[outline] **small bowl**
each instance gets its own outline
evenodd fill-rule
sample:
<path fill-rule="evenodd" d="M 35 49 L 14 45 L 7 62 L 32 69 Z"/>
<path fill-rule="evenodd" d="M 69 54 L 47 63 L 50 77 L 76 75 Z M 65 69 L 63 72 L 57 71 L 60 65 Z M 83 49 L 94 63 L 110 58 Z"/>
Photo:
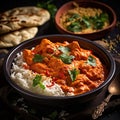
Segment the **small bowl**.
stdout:
<path fill-rule="evenodd" d="M 61 6 L 58 10 L 55 17 L 55 21 L 56 27 L 60 33 L 75 35 L 84 37 L 92 40 L 99 39 L 103 37 L 109 33 L 109 32 L 113 30 L 116 24 L 116 18 L 117 20 L 116 16 L 115 11 L 109 6 L 104 3 L 96 1 L 86 1 L 76 0 L 76 2 L 79 6 L 80 7 L 86 7 L 95 8 L 99 8 L 104 11 L 108 14 L 110 23 L 109 24 L 106 28 L 102 29 L 99 30 L 91 33 L 76 33 L 69 31 L 64 28 L 63 27 L 60 23 L 60 19 L 63 14 L 64 13 L 69 10 L 72 9 L 73 9 L 74 5 L 73 7 L 73 1 L 68 2 Z"/>
<path fill-rule="evenodd" d="M 13 88 L 25 98 L 29 103 L 34 104 L 39 107 L 40 106 L 52 107 L 65 108 L 65 107 L 73 105 L 74 106 L 78 104 L 85 103 L 92 100 L 96 98 L 96 96 L 100 94 L 104 89 L 108 87 L 108 86 L 112 80 L 113 79 L 116 67 L 115 62 L 110 53 L 105 49 L 99 45 L 94 42 L 82 37 L 78 37 L 78 36 L 56 34 L 54 35 L 47 35 L 38 37 L 22 43 L 12 49 L 6 57 L 4 61 L 3 67 L 5 76 L 7 81 L 11 86 Z M 16 54 L 21 52 L 22 50 L 26 48 L 30 49 L 35 46 L 38 45 L 43 38 L 46 38 L 52 41 L 53 42 L 61 42 L 66 41 L 71 42 L 75 40 L 76 41 L 85 49 L 89 49 L 93 51 L 93 52 L 102 62 L 102 63 L 106 65 L 108 71 L 108 75 L 106 79 L 100 86 L 95 89 L 90 91 L 83 94 L 72 96 L 48 96 L 44 95 L 36 94 L 24 89 L 11 80 L 10 74 L 11 70 L 11 67 L 15 57 L 16 57 Z"/>

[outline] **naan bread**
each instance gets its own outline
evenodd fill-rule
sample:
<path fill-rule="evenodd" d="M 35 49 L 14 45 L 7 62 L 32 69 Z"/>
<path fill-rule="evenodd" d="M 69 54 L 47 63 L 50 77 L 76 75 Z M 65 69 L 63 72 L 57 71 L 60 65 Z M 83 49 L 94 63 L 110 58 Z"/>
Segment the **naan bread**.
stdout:
<path fill-rule="evenodd" d="M 18 31 L 16 31 L 6 34 L 0 36 L 0 48 L 8 47 L 12 47 L 17 45 L 24 41 L 28 40 L 32 38 L 36 35 L 38 31 L 38 27 L 32 27 L 28 28 L 25 28 Z"/>
<path fill-rule="evenodd" d="M 50 19 L 50 14 L 46 9 L 30 6 L 26 7 L 20 7 L 9 10 L 1 14 L 0 15 L 0 34 L 2 34 L 17 30 L 21 29 L 25 27 L 41 26 L 42 25 Z"/>

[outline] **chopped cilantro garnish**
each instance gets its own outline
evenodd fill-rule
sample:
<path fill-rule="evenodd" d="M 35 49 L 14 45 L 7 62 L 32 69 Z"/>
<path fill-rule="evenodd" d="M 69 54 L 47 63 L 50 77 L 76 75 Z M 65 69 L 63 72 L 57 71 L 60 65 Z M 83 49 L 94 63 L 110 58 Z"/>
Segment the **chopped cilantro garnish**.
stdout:
<path fill-rule="evenodd" d="M 58 51 L 59 49 L 62 53 L 67 54 L 71 51 L 70 50 L 68 47 L 64 46 L 59 46 L 58 49 Z"/>
<path fill-rule="evenodd" d="M 96 59 L 92 56 L 88 56 L 87 63 L 92 66 L 96 66 Z"/>
<path fill-rule="evenodd" d="M 72 32 L 78 32 L 82 30 L 82 28 L 81 24 L 77 21 L 74 22 L 72 22 L 68 27 L 67 25 L 67 30 L 71 31 Z"/>
<path fill-rule="evenodd" d="M 35 62 L 42 62 L 43 60 L 43 56 L 42 56 L 39 54 L 35 54 L 33 60 Z"/>
<path fill-rule="evenodd" d="M 52 19 L 54 20 L 54 17 L 57 11 L 57 7 L 53 2 L 53 0 L 49 0 L 45 1 L 42 1 L 37 3 L 37 7 L 43 8 L 48 10 L 50 13 Z"/>
<path fill-rule="evenodd" d="M 75 81 L 76 77 L 79 73 L 81 71 L 74 69 L 70 70 L 68 70 L 68 72 L 73 83 Z"/>
<path fill-rule="evenodd" d="M 90 19 L 88 17 L 84 16 L 82 19 L 82 21 L 84 25 L 86 28 L 90 28 L 91 26 Z"/>
<path fill-rule="evenodd" d="M 40 75 L 36 75 L 34 79 L 33 80 L 33 87 L 37 86 L 38 85 L 43 89 L 45 89 L 45 86 L 42 84 L 41 79 L 42 81 L 42 76 Z"/>
<path fill-rule="evenodd" d="M 57 49 L 60 50 L 62 53 L 59 57 L 64 63 L 69 64 L 71 63 L 74 58 L 74 56 L 73 55 L 69 55 L 70 49 L 67 47 L 65 46 L 61 46 Z"/>
<path fill-rule="evenodd" d="M 81 16 L 78 14 L 73 14 L 71 17 L 67 18 L 67 21 L 72 21 L 79 18 Z"/>
<path fill-rule="evenodd" d="M 62 54 L 59 56 L 62 61 L 67 64 L 70 64 L 74 58 L 74 56 L 72 55 Z"/>

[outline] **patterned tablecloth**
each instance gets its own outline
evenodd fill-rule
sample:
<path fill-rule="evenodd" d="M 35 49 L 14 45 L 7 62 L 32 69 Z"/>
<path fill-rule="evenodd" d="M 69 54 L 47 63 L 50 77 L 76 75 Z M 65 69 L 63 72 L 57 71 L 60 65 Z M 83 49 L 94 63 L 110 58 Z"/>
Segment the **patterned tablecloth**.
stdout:
<path fill-rule="evenodd" d="M 5 49 L 0 49 L 0 119 L 3 120 L 52 120 L 72 120 L 74 119 L 79 120 L 83 120 L 83 119 L 87 120 L 91 120 L 91 112 L 99 102 L 100 98 L 103 99 L 109 94 L 107 93 L 101 93 L 96 99 L 85 106 L 84 105 L 85 110 L 84 108 L 78 105 L 78 107 L 66 109 L 65 110 L 61 109 L 53 109 L 49 110 L 44 108 L 40 108 L 39 110 L 35 108 L 30 106 L 24 99 L 24 98 L 10 87 L 6 81 L 4 77 L 2 65 L 3 61 L 4 63 L 4 58 L 8 53 L 11 48 L 3 48 Z M 117 65 L 117 70 L 120 66 L 120 15 L 119 6 L 117 2 L 116 1 L 102 0 L 102 2 L 104 2 L 111 6 L 116 12 L 117 18 L 117 23 L 115 29 L 103 38 L 100 40 L 96 40 L 94 41 L 106 48 L 113 56 L 115 60 Z M 113 96 L 108 104 L 109 105 L 105 107 L 105 110 L 102 116 L 97 119 L 99 120 L 119 120 L 120 116 L 120 96 Z M 27 1 L 21 0 L 14 0 L 14 4 L 13 5 L 13 1 L 5 0 L 5 2 L 4 3 L 0 3 L 0 11 L 6 10 L 15 7 L 23 5 L 35 5 L 39 1 L 40 3 L 40 0 L 25 0 Z M 53 24 L 52 24 L 48 26 L 50 27 L 43 27 L 39 29 L 42 30 L 42 33 L 36 35 L 51 34 L 58 33 L 58 32 Z M 59 2 L 56 0 L 54 0 L 54 4 L 59 8 L 61 5 L 70 0 L 62 0 Z M 8 3 L 9 7 L 5 5 Z M 85 109 L 88 108 L 90 109 Z"/>

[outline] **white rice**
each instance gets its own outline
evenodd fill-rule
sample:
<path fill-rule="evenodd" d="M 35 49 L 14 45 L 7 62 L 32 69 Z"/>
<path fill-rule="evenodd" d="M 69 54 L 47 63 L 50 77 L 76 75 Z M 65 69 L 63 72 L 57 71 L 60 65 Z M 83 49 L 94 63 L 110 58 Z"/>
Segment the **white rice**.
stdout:
<path fill-rule="evenodd" d="M 15 83 L 21 87 L 34 93 L 45 95 L 56 96 L 65 96 L 65 94 L 61 88 L 58 84 L 54 83 L 55 84 L 49 87 L 46 87 L 52 84 L 52 78 L 44 76 L 42 76 L 42 81 L 41 81 L 42 83 L 45 87 L 45 89 L 42 88 L 38 85 L 34 87 L 33 84 L 33 80 L 35 77 L 37 73 L 35 73 L 32 71 L 28 69 L 25 69 L 23 66 L 26 64 L 23 58 L 22 52 L 20 53 L 18 53 L 16 59 L 15 57 L 14 61 L 12 65 L 11 72 L 11 78 Z M 68 93 L 67 95 L 69 96 L 74 94 Z"/>

